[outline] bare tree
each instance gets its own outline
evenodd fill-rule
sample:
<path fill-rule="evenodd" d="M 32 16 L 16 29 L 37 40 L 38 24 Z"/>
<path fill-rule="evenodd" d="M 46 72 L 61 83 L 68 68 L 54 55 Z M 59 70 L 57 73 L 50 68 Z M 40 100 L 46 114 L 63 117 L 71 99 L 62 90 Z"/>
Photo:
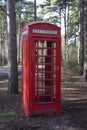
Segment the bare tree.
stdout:
<path fill-rule="evenodd" d="M 37 19 L 36 10 L 36 0 L 34 0 L 34 21 L 38 20 Z"/>
<path fill-rule="evenodd" d="M 6 0 L 7 10 L 7 23 L 8 39 L 8 66 L 9 70 L 8 79 L 9 77 L 8 86 L 8 93 L 11 94 L 17 94 L 18 92 L 18 75 L 17 60 L 17 52 L 16 37 L 16 23 L 15 8 L 15 0 Z"/>
<path fill-rule="evenodd" d="M 81 43 L 80 48 L 80 60 L 82 71 L 83 74 L 84 62 L 84 15 L 85 11 L 84 13 L 84 8 L 85 4 L 84 6 L 84 0 L 79 0 L 80 4 L 80 9 L 81 7 L 80 12 L 80 31 L 81 29 L 80 34 L 80 45 Z"/>
<path fill-rule="evenodd" d="M 84 1 L 84 6 L 85 4 L 84 9 L 84 68 L 83 72 L 85 81 L 87 82 L 87 1 Z"/>

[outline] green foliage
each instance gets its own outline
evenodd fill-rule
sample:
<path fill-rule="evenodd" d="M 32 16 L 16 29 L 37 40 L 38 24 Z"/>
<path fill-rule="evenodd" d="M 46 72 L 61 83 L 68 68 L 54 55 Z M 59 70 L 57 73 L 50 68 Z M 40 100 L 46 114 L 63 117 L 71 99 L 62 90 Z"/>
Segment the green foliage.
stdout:
<path fill-rule="evenodd" d="M 57 4 L 58 2 L 58 0 L 45 0 L 41 6 L 41 12 L 39 13 L 42 14 L 42 17 L 44 21 L 51 23 L 56 24 L 60 23 L 60 19 L 59 8 Z M 55 5 L 55 3 L 56 3 L 56 4 Z M 40 16 L 41 16 L 41 15 L 40 15 Z"/>
<path fill-rule="evenodd" d="M 67 27 L 67 32 L 66 37 L 68 37 L 67 43 L 68 42 L 70 38 L 71 39 L 77 37 L 78 34 L 79 36 L 79 9 L 80 11 L 79 6 L 79 1 L 77 0 L 43 0 L 45 1 L 41 4 L 37 5 L 37 10 L 39 7 L 40 11 L 37 11 L 37 20 L 40 21 L 44 21 L 58 25 L 59 25 L 61 21 L 61 16 L 63 20 L 64 17 L 65 9 L 67 9 L 66 13 L 68 13 L 68 6 L 69 8 L 69 13 L 68 20 L 68 24 L 65 25 L 69 27 Z M 15 12 L 16 10 L 16 17 L 17 29 L 17 31 L 20 23 L 20 28 L 22 28 L 25 23 L 28 23 L 34 21 L 34 0 L 33 1 L 29 0 L 30 1 L 22 0 L 16 0 L 17 2 L 15 3 L 16 7 Z M 72 65 L 78 61 L 77 54 L 78 56 L 77 52 L 77 48 L 73 47 L 74 46 L 69 45 L 69 61 L 71 65 Z M 5 5 L 1 5 L 0 7 L 0 11 L 4 12 L 4 14 L 3 16 L 1 12 L 0 15 L 1 15 L 0 20 L 0 26 L 2 29 L 3 34 L 6 33 L 6 21 L 4 25 L 4 21 L 3 23 L 3 28 L 2 26 L 2 22 L 1 17 L 4 17 L 2 18 L 5 22 L 6 20 L 6 13 L 5 9 L 6 9 Z M 75 59 L 76 61 L 76 62 L 72 60 Z M 61 49 L 63 50 L 65 50 L 65 48 Z M 66 23 L 67 23 L 67 19 L 66 18 Z M 65 53 L 64 51 L 62 52 Z M 75 35 L 76 33 L 76 37 Z M 65 47 L 64 45 L 63 47 Z"/>
<path fill-rule="evenodd" d="M 72 61 L 74 60 L 75 62 L 78 61 L 78 53 L 77 48 L 75 44 L 70 44 L 69 47 L 69 60 Z"/>
<path fill-rule="evenodd" d="M 68 64 L 68 67 L 77 73 L 81 74 L 79 73 L 81 72 L 81 68 L 80 64 L 75 60 L 71 60 L 73 61 L 68 61 L 67 66 Z"/>
<path fill-rule="evenodd" d="M 63 60 L 63 66 L 66 67 L 70 67 L 68 68 L 72 69 L 72 71 L 76 71 L 78 73 L 82 72 L 81 71 L 81 66 L 79 62 L 78 55 L 78 48 L 76 44 L 75 43 L 71 43 L 73 44 L 68 45 L 68 51 L 69 49 L 68 54 L 68 60 L 66 61 Z"/>
<path fill-rule="evenodd" d="M 62 65 L 63 67 L 68 68 L 77 74 L 80 74 L 81 72 L 81 65 L 74 59 L 72 60 L 67 61 L 69 62 L 63 62 Z"/>
<path fill-rule="evenodd" d="M 72 38 L 76 32 L 79 32 L 79 21 L 80 19 L 79 12 L 80 14 L 79 10 L 80 12 L 79 5 L 79 1 L 75 0 L 73 0 L 73 1 L 70 6 L 70 10 L 69 19 L 68 23 L 69 21 L 68 34 L 69 34 L 69 38 Z"/>
<path fill-rule="evenodd" d="M 73 68 L 79 65 L 77 61 L 74 59 L 72 59 L 67 62 L 67 63 L 70 68 Z"/>
<path fill-rule="evenodd" d="M 21 19 L 20 23 L 21 21 L 21 26 L 22 26 L 26 23 L 28 23 L 34 20 L 34 2 L 30 1 L 28 2 L 25 0 L 21 1 L 23 2 L 17 2 L 16 5 L 16 15 L 18 19 L 19 15 L 20 15 Z"/>

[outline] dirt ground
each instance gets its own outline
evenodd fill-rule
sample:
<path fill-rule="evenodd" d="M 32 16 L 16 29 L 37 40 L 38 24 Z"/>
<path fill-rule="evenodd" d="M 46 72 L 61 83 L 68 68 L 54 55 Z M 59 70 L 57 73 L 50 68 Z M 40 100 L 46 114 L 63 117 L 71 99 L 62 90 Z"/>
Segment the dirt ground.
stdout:
<path fill-rule="evenodd" d="M 21 91 L 21 76 L 19 76 L 19 81 L 20 91 L 19 95 L 8 95 L 7 92 L 7 80 L 6 76 L 2 78 L 1 76 L 0 81 L 0 130 L 87 130 L 87 83 L 83 81 L 83 77 L 67 69 L 63 69 L 62 72 L 61 98 L 61 108 L 62 112 L 61 116 L 54 115 L 50 115 L 40 116 L 42 115 L 30 117 L 26 117 L 22 110 L 21 103 L 21 96 L 22 98 Z"/>

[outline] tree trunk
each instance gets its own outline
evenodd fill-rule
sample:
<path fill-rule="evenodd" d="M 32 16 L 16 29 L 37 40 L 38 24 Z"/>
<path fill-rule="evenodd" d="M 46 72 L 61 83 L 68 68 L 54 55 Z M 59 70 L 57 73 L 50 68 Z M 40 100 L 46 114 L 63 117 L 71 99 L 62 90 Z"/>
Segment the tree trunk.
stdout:
<path fill-rule="evenodd" d="M 66 7 L 65 9 L 64 18 L 64 22 L 65 34 L 65 61 L 67 61 L 67 37 L 66 39 L 67 32 L 66 19 Z"/>
<path fill-rule="evenodd" d="M 85 13 L 84 18 L 85 22 L 84 27 L 84 70 L 83 73 L 84 71 L 83 75 L 84 73 L 84 78 L 87 83 L 87 2 L 85 0 L 85 10 L 84 15 Z"/>
<path fill-rule="evenodd" d="M 17 33 L 18 37 L 17 36 L 18 40 L 17 38 L 18 46 L 18 48 L 17 46 L 18 50 L 18 64 L 20 64 L 21 60 L 21 1 L 19 1 L 18 4 L 18 35 Z"/>
<path fill-rule="evenodd" d="M 80 5 L 81 9 L 80 16 L 80 58 L 81 68 L 82 72 L 81 72 L 83 75 L 84 62 L 84 0 L 80 0 Z"/>
<path fill-rule="evenodd" d="M 8 39 L 8 66 L 9 70 L 8 79 L 9 77 L 8 86 L 8 93 L 11 94 L 17 94 L 18 92 L 18 75 L 17 60 L 17 52 L 16 37 L 16 24 L 15 9 L 15 0 L 8 0 L 6 1 L 7 7 L 7 23 Z"/>
<path fill-rule="evenodd" d="M 66 10 L 67 14 L 66 19 L 67 17 L 66 22 L 67 20 L 66 29 L 66 49 L 67 61 L 69 61 L 69 53 L 68 40 L 68 32 L 69 28 L 68 30 L 69 24 L 69 13 L 70 9 L 68 4 L 67 8 L 67 12 Z"/>
<path fill-rule="evenodd" d="M 36 12 L 36 0 L 34 0 L 34 21 L 38 20 L 37 19 Z"/>

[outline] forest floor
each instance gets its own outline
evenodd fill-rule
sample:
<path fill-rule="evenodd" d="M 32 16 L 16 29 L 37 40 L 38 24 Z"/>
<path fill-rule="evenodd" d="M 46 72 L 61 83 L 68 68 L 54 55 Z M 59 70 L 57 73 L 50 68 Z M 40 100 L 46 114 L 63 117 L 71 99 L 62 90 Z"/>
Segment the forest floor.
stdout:
<path fill-rule="evenodd" d="M 61 108 L 62 112 L 61 116 L 55 115 L 49 115 L 41 116 L 41 115 L 30 117 L 26 117 L 22 110 L 21 100 L 22 96 L 21 91 L 21 76 L 20 74 L 19 79 L 20 93 L 17 95 L 11 95 L 7 94 L 7 77 L 5 74 L 4 76 L 0 78 L 0 130 L 87 130 L 87 84 L 85 81 L 84 83 L 83 77 L 75 73 L 71 70 L 63 68 L 62 72 L 61 95 Z"/>

